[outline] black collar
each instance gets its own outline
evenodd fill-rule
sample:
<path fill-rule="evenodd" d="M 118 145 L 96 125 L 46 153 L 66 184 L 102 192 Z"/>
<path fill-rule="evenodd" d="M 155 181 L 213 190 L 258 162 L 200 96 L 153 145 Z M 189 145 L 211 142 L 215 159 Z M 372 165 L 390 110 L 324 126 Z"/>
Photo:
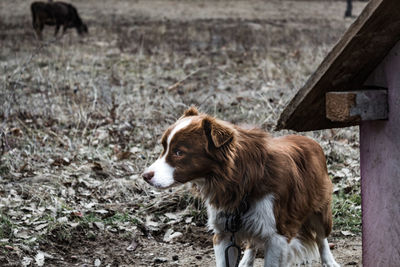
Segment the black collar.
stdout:
<path fill-rule="evenodd" d="M 249 209 L 249 205 L 247 197 L 247 193 L 241 201 L 238 207 L 235 211 L 230 213 L 224 212 L 223 215 L 226 219 L 225 224 L 225 231 L 228 232 L 234 233 L 239 231 L 242 226 L 242 217 Z"/>

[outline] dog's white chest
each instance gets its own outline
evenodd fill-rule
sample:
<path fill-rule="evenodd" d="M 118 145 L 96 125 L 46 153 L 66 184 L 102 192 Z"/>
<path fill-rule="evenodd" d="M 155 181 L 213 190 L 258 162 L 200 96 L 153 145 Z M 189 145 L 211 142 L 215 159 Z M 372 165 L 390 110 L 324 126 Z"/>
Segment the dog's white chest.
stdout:
<path fill-rule="evenodd" d="M 262 199 L 252 204 L 247 212 L 241 217 L 242 226 L 238 233 L 239 236 L 243 238 L 258 239 L 264 240 L 272 235 L 276 233 L 276 223 L 273 210 L 273 204 L 274 200 L 273 196 L 269 194 Z M 216 233 L 220 233 L 225 232 L 226 217 L 220 210 L 216 209 L 207 203 L 208 219 L 208 224 L 210 229 Z"/>

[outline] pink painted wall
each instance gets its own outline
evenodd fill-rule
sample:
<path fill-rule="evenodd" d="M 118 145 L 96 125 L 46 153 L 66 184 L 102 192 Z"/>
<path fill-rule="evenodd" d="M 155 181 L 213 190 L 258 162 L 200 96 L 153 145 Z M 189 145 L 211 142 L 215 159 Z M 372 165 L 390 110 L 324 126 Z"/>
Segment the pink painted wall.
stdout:
<path fill-rule="evenodd" d="M 361 123 L 360 128 L 361 185 L 362 189 L 363 249 L 363 266 L 368 266 L 396 267 L 400 266 L 400 41 L 384 59 L 367 81 L 365 85 L 375 85 L 388 87 L 389 120 L 385 121 L 365 121 Z"/>

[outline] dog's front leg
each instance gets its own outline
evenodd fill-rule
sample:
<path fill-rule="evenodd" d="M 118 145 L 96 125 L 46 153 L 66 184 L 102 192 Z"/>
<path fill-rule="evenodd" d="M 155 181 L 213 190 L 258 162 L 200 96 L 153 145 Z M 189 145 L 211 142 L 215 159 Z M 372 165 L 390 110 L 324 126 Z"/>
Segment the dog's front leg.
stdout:
<path fill-rule="evenodd" d="M 225 249 L 229 246 L 230 242 L 230 234 L 224 233 L 216 233 L 218 234 L 214 234 L 213 240 L 214 252 L 215 252 L 216 264 L 217 267 L 226 267 L 225 254 Z M 229 250 L 229 267 L 233 267 L 236 266 L 237 255 L 237 251 L 234 247 Z"/>
<path fill-rule="evenodd" d="M 244 250 L 244 254 L 239 264 L 239 267 L 253 267 L 255 258 L 256 256 L 257 250 L 252 244 L 248 244 L 245 251 Z"/>
<path fill-rule="evenodd" d="M 269 240 L 266 242 L 265 246 L 264 267 L 284 267 L 288 266 L 288 257 L 289 247 L 286 238 L 280 235 L 276 234 L 276 235 L 271 236 Z"/>

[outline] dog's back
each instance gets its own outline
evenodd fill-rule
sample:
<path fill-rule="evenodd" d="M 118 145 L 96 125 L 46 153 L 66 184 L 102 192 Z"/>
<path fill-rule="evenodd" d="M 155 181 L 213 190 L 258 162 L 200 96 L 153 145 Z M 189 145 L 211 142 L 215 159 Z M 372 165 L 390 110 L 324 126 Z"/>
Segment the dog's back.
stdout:
<path fill-rule="evenodd" d="M 283 137 L 271 139 L 268 149 L 269 155 L 267 159 L 268 168 L 270 173 L 269 182 L 274 189 L 274 193 L 277 197 L 275 200 L 277 225 L 278 231 L 289 239 L 294 238 L 303 226 L 308 226 L 311 222 L 309 217 L 320 216 L 324 231 L 324 235 L 328 236 L 332 230 L 331 204 L 332 183 L 328 175 L 325 156 L 321 147 L 314 141 L 306 137 L 292 135 Z"/>

